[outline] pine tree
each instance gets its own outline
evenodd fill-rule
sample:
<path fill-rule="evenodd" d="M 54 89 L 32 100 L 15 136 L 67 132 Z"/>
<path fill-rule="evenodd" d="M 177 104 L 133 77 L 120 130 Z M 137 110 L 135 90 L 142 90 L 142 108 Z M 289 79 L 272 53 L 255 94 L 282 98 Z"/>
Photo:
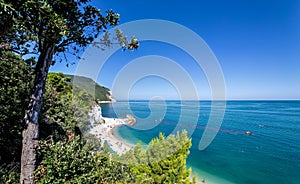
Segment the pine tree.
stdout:
<path fill-rule="evenodd" d="M 190 177 L 191 173 L 191 169 L 186 169 L 186 159 L 189 154 L 189 149 L 191 146 L 191 139 L 187 138 L 187 132 L 183 131 L 181 134 L 171 135 L 166 138 L 161 132 L 158 137 L 153 139 L 149 144 L 145 150 L 143 150 L 141 143 L 138 143 L 135 148 L 131 150 L 122 156 L 122 160 L 129 164 L 131 168 L 131 172 L 135 174 L 137 178 L 137 183 L 192 183 Z"/>

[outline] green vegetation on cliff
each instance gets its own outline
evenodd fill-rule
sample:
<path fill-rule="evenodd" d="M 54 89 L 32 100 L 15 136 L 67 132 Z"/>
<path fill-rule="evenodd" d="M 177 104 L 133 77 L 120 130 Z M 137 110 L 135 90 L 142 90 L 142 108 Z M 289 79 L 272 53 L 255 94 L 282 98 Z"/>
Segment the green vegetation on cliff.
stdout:
<path fill-rule="evenodd" d="M 111 94 L 109 89 L 105 87 L 100 85 L 93 80 L 89 78 L 83 76 L 79 76 L 69 75 L 65 74 L 66 77 L 70 77 L 71 79 L 71 83 L 76 85 L 78 87 L 85 90 L 90 94 L 96 99 L 102 101 L 110 101 L 111 99 L 109 98 Z M 74 80 L 75 78 L 75 82 Z"/>

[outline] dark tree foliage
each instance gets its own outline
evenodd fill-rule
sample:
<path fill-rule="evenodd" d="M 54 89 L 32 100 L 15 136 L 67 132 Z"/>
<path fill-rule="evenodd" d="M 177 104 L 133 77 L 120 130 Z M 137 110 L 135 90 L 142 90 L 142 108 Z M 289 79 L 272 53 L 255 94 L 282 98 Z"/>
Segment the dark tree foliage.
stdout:
<path fill-rule="evenodd" d="M 25 111 L 29 102 L 29 98 L 28 98 L 33 81 L 33 70 L 30 65 L 26 63 L 19 57 L 10 52 L 0 51 L 0 118 L 0 165 L 4 163 L 9 163 L 13 161 L 20 162 L 21 143 L 22 137 L 21 138 L 22 123 Z"/>
<path fill-rule="evenodd" d="M 110 10 L 103 12 L 89 4 L 90 0 L 17 0 L 0 0 L 0 15 L 2 15 L 0 19 L 1 31 L 0 37 L 1 39 L 1 43 L 5 42 L 11 45 L 11 50 L 22 55 L 31 54 L 41 54 L 47 47 L 54 46 L 53 54 L 59 55 L 63 53 L 63 57 L 59 57 L 60 60 L 64 60 L 67 53 L 78 55 L 88 44 L 93 43 L 97 46 L 105 45 L 109 46 L 114 43 L 108 34 L 98 41 L 94 42 L 95 38 L 110 26 L 116 26 L 119 22 L 120 15 Z M 135 38 L 129 42 L 120 30 L 116 30 L 116 38 L 118 42 L 123 48 L 134 49 L 138 47 L 138 43 Z"/>

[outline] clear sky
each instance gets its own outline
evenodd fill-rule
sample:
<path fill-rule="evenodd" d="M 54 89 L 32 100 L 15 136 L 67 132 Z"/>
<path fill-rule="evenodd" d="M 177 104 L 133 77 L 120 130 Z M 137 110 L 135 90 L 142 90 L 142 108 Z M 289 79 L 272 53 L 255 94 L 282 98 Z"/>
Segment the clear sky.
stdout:
<path fill-rule="evenodd" d="M 296 0 L 173 0 L 129 0 L 125 1 L 115 0 L 104 0 L 98 1 L 94 0 L 93 4 L 103 11 L 111 8 L 122 15 L 120 24 L 141 19 L 161 19 L 175 22 L 184 26 L 197 33 L 209 46 L 218 60 L 224 75 L 226 86 L 226 94 L 228 99 L 300 99 L 300 1 Z M 194 63 L 189 55 L 175 46 L 153 41 L 141 42 L 140 48 L 136 51 L 117 52 L 104 64 L 97 80 L 100 84 L 112 88 L 116 75 L 131 61 L 142 56 L 157 55 L 169 58 L 177 63 L 186 70 L 194 82 L 200 98 L 209 99 L 211 91 L 202 69 Z M 158 76 L 149 76 L 135 82 L 129 94 L 131 99 L 148 99 L 154 96 L 160 96 L 166 99 L 178 99 L 177 85 Z M 50 69 L 56 72 L 74 73 L 76 65 L 66 68 L 64 64 L 58 63 Z M 135 70 L 143 70 L 141 67 Z M 113 90 L 113 94 L 118 92 Z M 118 98 L 122 98 L 121 94 Z"/>

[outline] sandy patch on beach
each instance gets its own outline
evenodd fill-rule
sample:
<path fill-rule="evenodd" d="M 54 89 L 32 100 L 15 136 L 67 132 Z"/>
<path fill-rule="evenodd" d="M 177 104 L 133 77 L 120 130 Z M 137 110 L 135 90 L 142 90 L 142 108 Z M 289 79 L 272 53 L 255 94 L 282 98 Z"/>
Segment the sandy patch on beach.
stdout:
<path fill-rule="evenodd" d="M 131 116 L 126 114 L 126 118 L 122 119 L 118 118 L 107 118 L 103 117 L 104 123 L 96 125 L 90 129 L 89 133 L 94 135 L 98 138 L 101 139 L 101 143 L 104 144 L 105 141 L 110 147 L 115 152 L 120 155 L 123 154 L 135 146 L 130 144 L 129 144 L 115 136 L 114 133 L 114 128 L 121 125 L 128 125 L 132 126 L 135 122 L 135 119 Z"/>

